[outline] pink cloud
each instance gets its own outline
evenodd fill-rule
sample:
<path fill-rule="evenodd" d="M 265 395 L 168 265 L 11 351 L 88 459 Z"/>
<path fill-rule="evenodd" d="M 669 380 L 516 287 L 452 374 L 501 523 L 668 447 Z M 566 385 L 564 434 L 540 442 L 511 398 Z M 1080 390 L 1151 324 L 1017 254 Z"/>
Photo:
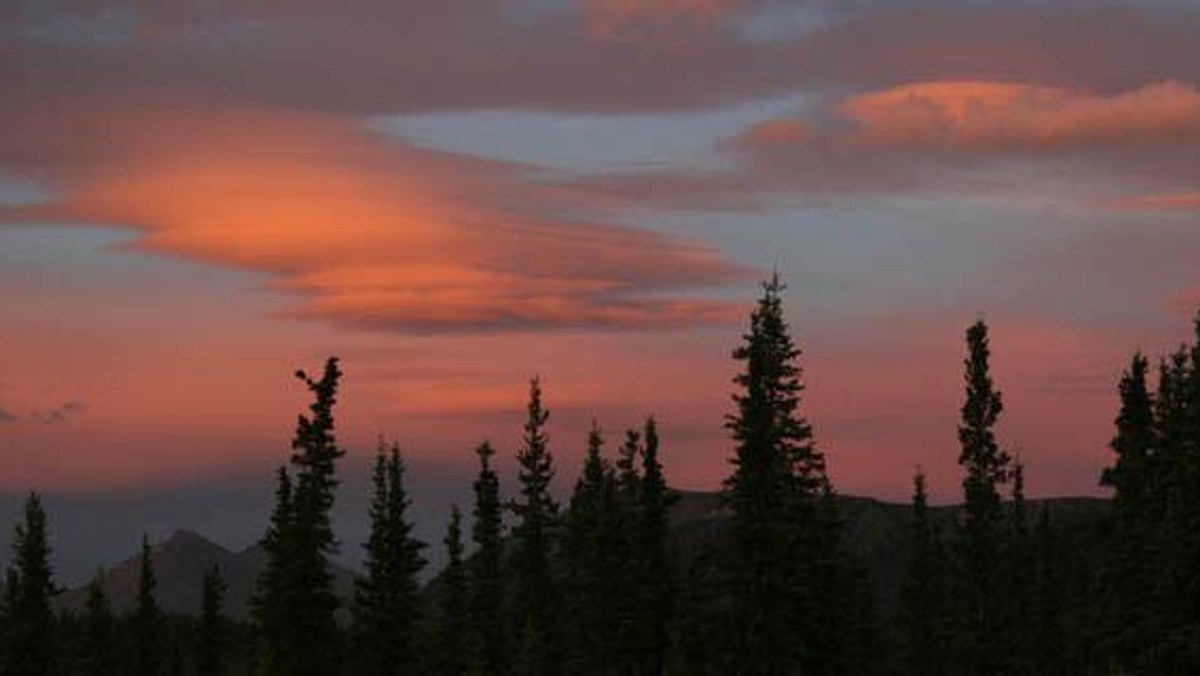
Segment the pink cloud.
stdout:
<path fill-rule="evenodd" d="M 1193 86 L 1172 81 L 1154 83 L 1108 96 L 1059 88 L 1000 82 L 949 82 L 915 83 L 852 97 L 841 104 L 838 111 L 855 125 L 854 139 L 866 146 L 980 150 L 1047 150 L 1161 142 L 1200 143 L 1200 92 Z"/>
<path fill-rule="evenodd" d="M 1137 210 L 1160 211 L 1200 211 L 1200 191 L 1196 192 L 1185 192 L 1156 194 L 1110 200 L 1110 204 L 1122 208 Z"/>
<path fill-rule="evenodd" d="M 152 113 L 95 111 L 82 131 L 68 121 L 29 127 L 23 143 L 49 161 L 32 169 L 58 180 L 59 201 L 10 211 L 8 219 L 101 223 L 138 229 L 136 248 L 268 273 L 273 287 L 295 294 L 302 301 L 284 314 L 377 328 L 442 331 L 507 330 L 536 327 L 662 327 L 726 321 L 732 317 L 730 304 L 676 292 L 739 280 L 747 272 L 707 245 L 642 229 L 597 223 L 590 216 L 608 214 L 611 204 L 525 178 L 532 168 L 417 149 L 328 117 L 261 109 L 226 108 L 197 112 L 163 107 Z"/>
<path fill-rule="evenodd" d="M 803 144 L 811 138 L 814 132 L 811 126 L 802 120 L 787 118 L 773 118 L 754 124 L 733 139 L 730 144 L 736 148 L 746 150 L 769 150 L 782 147 L 788 147 Z"/>

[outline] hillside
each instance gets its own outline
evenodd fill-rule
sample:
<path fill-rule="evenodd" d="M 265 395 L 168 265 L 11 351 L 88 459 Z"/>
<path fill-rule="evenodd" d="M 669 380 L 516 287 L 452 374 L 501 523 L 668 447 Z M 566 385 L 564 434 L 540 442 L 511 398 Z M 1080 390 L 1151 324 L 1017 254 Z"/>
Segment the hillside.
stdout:
<path fill-rule="evenodd" d="M 839 502 L 846 525 L 846 531 L 850 546 L 867 567 L 875 586 L 877 598 L 882 609 L 890 608 L 903 576 L 908 556 L 911 507 L 907 504 L 884 502 L 873 498 L 839 496 Z M 1029 514 L 1034 518 L 1046 505 L 1052 525 L 1060 535 L 1067 549 L 1077 549 L 1092 541 L 1108 509 L 1108 501 L 1100 498 L 1068 497 L 1029 501 Z M 715 537 L 728 514 L 722 509 L 719 493 L 679 492 L 680 499 L 672 510 L 673 531 L 680 556 L 686 557 L 701 543 Z M 958 505 L 932 507 L 932 519 L 945 535 L 951 532 L 959 509 Z"/>
<path fill-rule="evenodd" d="M 170 613 L 195 614 L 200 606 L 200 584 L 204 572 L 217 565 L 228 585 L 226 610 L 232 618 L 245 619 L 253 587 L 266 560 L 258 545 L 235 553 L 189 530 L 180 530 L 152 549 L 152 563 L 158 582 L 159 605 Z M 844 496 L 839 498 L 851 547 L 866 565 L 875 585 L 877 597 L 883 610 L 890 607 L 903 574 L 908 554 L 909 506 L 867 498 Z M 671 513 L 673 537 L 679 557 L 686 558 L 718 533 L 727 516 L 717 493 L 681 491 Z M 1036 514 L 1045 503 L 1054 525 L 1068 546 L 1086 544 L 1100 526 L 1108 504 L 1106 500 L 1091 498 L 1058 498 L 1030 501 L 1030 514 Z M 138 557 L 134 555 L 105 572 L 105 588 L 117 612 L 131 608 L 137 589 Z M 335 563 L 334 570 L 339 595 L 348 600 L 353 588 L 354 572 Z M 63 610 L 77 611 L 83 608 L 85 589 L 77 588 L 66 592 L 58 599 Z M 945 533 L 952 528 L 958 506 L 933 507 L 933 518 Z M 430 586 L 437 587 L 436 576 Z"/>
<path fill-rule="evenodd" d="M 204 573 L 215 566 L 219 568 L 226 583 L 226 611 L 230 617 L 240 619 L 247 617 L 249 601 L 256 581 L 265 564 L 265 555 L 257 544 L 239 552 L 233 552 L 192 531 L 179 530 L 152 548 L 151 560 L 158 584 L 156 595 L 161 608 L 168 613 L 195 614 L 200 607 L 201 583 Z M 124 612 L 132 607 L 136 596 L 140 561 L 136 554 L 105 571 L 105 589 L 116 612 Z M 59 599 L 60 608 L 77 612 L 84 607 L 86 589 L 81 587 L 66 591 Z M 353 572 L 335 564 L 333 572 L 339 594 L 348 599 L 352 589 Z"/>

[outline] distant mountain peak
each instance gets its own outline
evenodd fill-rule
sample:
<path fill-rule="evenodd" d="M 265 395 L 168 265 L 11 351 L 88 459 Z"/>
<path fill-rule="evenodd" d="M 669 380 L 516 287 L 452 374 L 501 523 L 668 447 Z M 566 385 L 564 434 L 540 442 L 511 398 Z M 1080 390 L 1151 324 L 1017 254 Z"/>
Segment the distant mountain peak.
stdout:
<path fill-rule="evenodd" d="M 236 553 L 191 529 L 179 528 L 151 547 L 150 560 L 158 585 L 155 596 L 160 607 L 167 613 L 193 615 L 199 611 L 202 577 L 216 566 L 226 584 L 226 612 L 232 618 L 243 619 L 248 611 L 248 602 L 266 559 L 261 547 L 255 545 Z M 104 586 L 115 610 L 125 612 L 133 606 L 140 566 L 140 551 L 105 570 Z M 62 608 L 76 612 L 83 608 L 86 592 L 83 587 L 67 591 L 58 599 Z M 353 573 L 335 563 L 332 568 L 339 594 L 347 599 L 353 586 Z"/>
<path fill-rule="evenodd" d="M 219 558 L 231 555 L 230 551 L 224 547 L 212 541 L 195 531 L 188 529 L 178 529 L 167 538 L 152 548 L 152 560 L 157 556 L 165 556 L 182 554 L 192 556 L 201 556 L 207 558 Z"/>

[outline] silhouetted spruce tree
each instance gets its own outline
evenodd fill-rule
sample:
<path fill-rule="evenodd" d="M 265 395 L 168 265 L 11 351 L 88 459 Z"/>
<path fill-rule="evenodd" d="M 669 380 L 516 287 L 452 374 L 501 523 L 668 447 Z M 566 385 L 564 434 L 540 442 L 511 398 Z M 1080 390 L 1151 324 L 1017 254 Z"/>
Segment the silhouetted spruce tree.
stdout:
<path fill-rule="evenodd" d="M 339 629 L 334 617 L 340 602 L 333 589 L 333 581 L 327 558 L 338 550 L 330 520 L 336 485 L 336 461 L 345 454 L 336 444 L 333 412 L 341 372 L 336 358 L 329 358 L 320 379 L 313 379 L 300 370 L 296 375 L 315 397 L 308 416 L 299 415 L 291 460 L 296 469 L 292 502 L 294 515 L 288 538 L 288 584 L 285 594 L 290 600 L 282 634 L 281 650 L 285 666 L 283 676 L 327 676 L 337 672 L 341 654 Z"/>
<path fill-rule="evenodd" d="M 579 674 L 610 674 L 618 672 L 623 655 L 619 655 L 618 633 L 621 629 L 620 602 L 629 592 L 622 587 L 621 567 L 626 563 L 622 559 L 621 541 L 623 537 L 616 499 L 616 479 L 612 469 L 602 456 L 603 438 L 594 422 L 588 436 L 587 449 L 580 477 L 576 483 L 566 515 L 563 542 L 565 569 L 563 584 L 566 602 L 570 656 L 569 671 Z"/>
<path fill-rule="evenodd" d="M 202 580 L 201 606 L 196 645 L 196 666 L 198 673 L 204 676 L 215 676 L 225 672 L 223 654 L 227 636 L 226 620 L 223 614 L 223 604 L 226 585 L 218 568 L 215 567 L 206 572 Z"/>
<path fill-rule="evenodd" d="M 1200 585 L 1197 574 L 1200 569 L 1200 315 L 1194 325 L 1197 336 L 1193 344 L 1182 347 L 1174 358 L 1174 386 L 1172 419 L 1164 422 L 1163 449 L 1168 458 L 1165 478 L 1165 509 L 1158 550 L 1165 560 L 1160 585 L 1162 614 L 1165 619 L 1162 645 L 1154 659 L 1156 669 L 1165 673 L 1179 673 L 1196 670 L 1200 664 Z"/>
<path fill-rule="evenodd" d="M 81 676 L 115 676 L 117 672 L 115 619 L 104 586 L 104 573 L 100 570 L 87 585 L 83 622 L 82 623 L 79 650 L 78 670 Z"/>
<path fill-rule="evenodd" d="M 468 624 L 469 626 L 467 575 L 464 559 L 464 548 L 462 536 L 462 516 L 458 506 L 454 504 L 443 542 L 447 555 L 447 564 L 441 576 L 442 588 L 440 599 L 440 616 L 439 644 L 441 652 L 439 671 L 445 676 L 460 676 L 467 673 L 470 662 L 469 657 Z"/>
<path fill-rule="evenodd" d="M 642 435 L 637 429 L 626 429 L 624 441 L 617 451 L 615 462 L 606 470 L 611 484 L 610 516 L 615 532 L 607 546 L 606 556 L 607 575 L 610 579 L 621 580 L 624 586 L 615 596 L 615 600 L 603 612 L 613 616 L 609 621 L 616 629 L 605 639 L 615 644 L 610 652 L 606 665 L 615 673 L 634 673 L 644 639 L 640 634 L 644 608 L 639 597 L 640 564 L 638 558 L 642 482 L 640 462 L 643 451 Z"/>
<path fill-rule="evenodd" d="M 522 447 L 518 453 L 520 496 L 511 506 L 517 520 L 512 532 L 516 572 L 513 599 L 513 626 L 516 632 L 516 672 L 523 676 L 556 676 L 560 669 L 555 625 L 557 621 L 557 593 L 552 565 L 558 518 L 558 506 L 550 492 L 550 484 L 554 475 L 553 458 L 547 447 L 548 439 L 545 428 L 549 412 L 542 407 L 540 381 L 535 377 L 530 383 L 530 397 Z"/>
<path fill-rule="evenodd" d="M 918 471 L 914 478 L 914 491 L 912 503 L 912 520 L 910 528 L 910 556 L 900 592 L 900 606 L 898 626 L 900 631 L 899 672 L 908 676 L 943 676 L 948 674 L 946 648 L 946 599 L 944 551 L 938 530 L 931 518 L 924 474 Z"/>
<path fill-rule="evenodd" d="M 743 344 L 732 354 L 744 367 L 733 381 L 738 389 L 733 398 L 738 410 L 726 422 L 737 444 L 733 475 L 725 481 L 726 499 L 733 512 L 730 527 L 732 540 L 731 561 L 727 569 L 733 605 L 730 626 L 734 634 L 729 655 L 736 672 L 746 676 L 796 674 L 807 657 L 823 649 L 808 632 L 820 611 L 809 602 L 814 598 L 813 581 L 804 568 L 827 552 L 805 551 L 815 540 L 817 502 L 825 482 L 824 456 L 814 447 L 811 427 L 798 411 L 803 386 L 797 361 L 801 352 L 793 343 L 783 314 L 781 293 L 784 287 L 777 275 L 766 283 Z"/>
<path fill-rule="evenodd" d="M 341 372 L 336 358 L 329 358 L 319 381 L 300 371 L 295 374 L 315 397 L 307 415 L 299 414 L 290 462 L 296 471 L 293 479 L 281 468 L 272 519 L 262 542 L 268 561 L 258 583 L 252 606 L 256 644 L 254 668 L 259 672 L 271 676 L 324 676 L 337 672 L 341 659 L 340 633 L 334 616 L 339 606 L 327 558 L 338 550 L 330 520 L 336 486 L 336 461 L 345 454 L 336 444 L 333 412 Z"/>
<path fill-rule="evenodd" d="M 659 454 L 659 438 L 656 421 L 651 417 L 645 423 L 641 453 L 641 474 L 636 504 L 635 544 L 632 559 L 634 563 L 633 590 L 636 611 L 632 619 L 632 668 L 627 672 L 639 676 L 659 676 L 664 673 L 670 641 L 670 629 L 674 607 L 674 591 L 673 568 L 668 549 L 669 510 L 678 498 L 669 492 Z"/>
<path fill-rule="evenodd" d="M 479 459 L 480 469 L 473 486 L 474 494 L 472 537 L 476 550 L 469 562 L 469 605 L 470 673 L 482 676 L 503 675 L 508 673 L 508 655 L 503 611 L 504 581 L 502 565 L 503 547 L 502 540 L 503 518 L 498 475 L 490 464 L 495 452 L 486 441 L 477 448 L 476 454 Z"/>
<path fill-rule="evenodd" d="M 130 619 L 130 630 L 133 647 L 133 662 L 131 672 L 134 676 L 159 676 L 163 664 L 164 650 L 167 638 L 164 630 L 162 614 L 155 598 L 157 582 L 152 562 L 152 550 L 148 536 L 143 535 L 139 565 L 138 584 L 134 607 Z"/>
<path fill-rule="evenodd" d="M 989 368 L 990 351 L 987 326 L 981 319 L 967 330 L 968 355 L 965 362 L 966 399 L 962 407 L 958 433 L 961 449 L 959 463 L 967 473 L 963 480 L 964 504 L 958 528 L 955 596 L 960 605 L 956 633 L 959 645 L 954 673 L 966 676 L 991 676 L 1002 672 L 1005 662 L 1004 593 L 1001 576 L 1001 563 L 1005 545 L 1006 526 L 999 488 L 1009 480 L 1010 456 L 997 445 L 993 429 L 1003 408 L 1001 394 L 994 387 Z"/>
<path fill-rule="evenodd" d="M 251 623 L 255 646 L 252 656 L 252 669 L 263 676 L 278 676 L 285 673 L 284 634 L 289 620 L 291 599 L 287 592 L 293 583 L 289 577 L 293 572 L 290 563 L 291 530 L 294 519 L 292 481 L 285 467 L 279 467 L 277 475 L 277 487 L 275 493 L 275 504 L 268 528 L 260 543 L 266 559 L 265 565 L 257 581 L 255 591 L 251 601 Z"/>
<path fill-rule="evenodd" d="M 1182 479 L 1183 486 L 1180 533 L 1184 534 L 1183 553 L 1184 558 L 1178 567 L 1183 581 L 1182 593 L 1178 602 L 1183 611 L 1182 627 L 1180 638 L 1185 644 L 1180 657 L 1194 667 L 1200 664 L 1200 585 L 1197 581 L 1197 573 L 1200 569 L 1200 314 L 1197 314 L 1194 324 L 1195 338 L 1189 350 L 1190 368 L 1187 393 L 1188 414 L 1186 457 L 1186 471 Z"/>
<path fill-rule="evenodd" d="M 409 503 L 404 485 L 404 464 L 397 446 L 393 445 L 386 454 L 381 447 L 373 472 L 374 494 L 370 510 L 370 535 L 365 546 L 367 575 L 356 580 L 355 600 L 353 610 L 356 673 L 366 676 L 380 676 L 409 673 L 419 668 L 414 634 L 419 612 L 419 585 L 417 576 L 426 563 L 420 552 L 426 546 L 412 536 L 413 526 L 407 515 Z"/>
<path fill-rule="evenodd" d="M 13 676 L 45 676 L 55 670 L 55 647 L 53 637 L 56 622 L 51 605 L 53 598 L 58 592 L 53 580 L 53 570 L 49 560 L 50 548 L 47 537 L 47 519 L 39 494 L 31 492 L 25 500 L 23 522 L 16 527 L 13 543 L 13 561 L 7 577 L 8 656 L 7 673 Z"/>
<path fill-rule="evenodd" d="M 1145 650 L 1155 639 L 1156 610 L 1155 583 L 1156 578 L 1155 541 L 1161 520 L 1163 503 L 1155 494 L 1160 483 L 1154 472 L 1158 442 L 1155 418 L 1155 400 L 1147 384 L 1148 360 L 1137 352 L 1119 382 L 1120 408 L 1115 421 L 1116 433 L 1109 446 L 1116 456 L 1113 466 L 1104 469 L 1100 483 L 1113 489 L 1113 520 L 1101 599 L 1105 621 L 1102 629 L 1112 661 L 1126 670 L 1141 670 Z"/>
<path fill-rule="evenodd" d="M 1152 486 L 1149 485 L 1151 456 L 1156 445 L 1154 402 L 1147 383 L 1149 361 L 1139 352 L 1134 355 L 1129 367 L 1122 376 L 1119 384 L 1120 408 L 1115 423 L 1117 432 L 1109 445 L 1116 457 L 1113 465 L 1104 469 L 1101 478 L 1101 485 L 1113 488 L 1113 503 L 1118 516 L 1136 518 L 1140 503 Z"/>
<path fill-rule="evenodd" d="M 1186 596 L 1184 591 L 1195 574 L 1183 565 L 1188 535 L 1184 517 L 1188 483 L 1191 412 L 1189 385 L 1194 370 L 1188 346 L 1182 346 L 1160 362 L 1158 390 L 1153 400 L 1156 432 L 1148 463 L 1148 476 L 1135 525 L 1147 544 L 1148 555 L 1141 558 L 1150 565 L 1146 581 L 1150 592 L 1148 605 L 1116 612 L 1115 645 L 1120 666 L 1138 673 L 1173 673 L 1189 666 L 1181 663 L 1189 651 L 1186 634 L 1189 630 L 1182 601 Z"/>

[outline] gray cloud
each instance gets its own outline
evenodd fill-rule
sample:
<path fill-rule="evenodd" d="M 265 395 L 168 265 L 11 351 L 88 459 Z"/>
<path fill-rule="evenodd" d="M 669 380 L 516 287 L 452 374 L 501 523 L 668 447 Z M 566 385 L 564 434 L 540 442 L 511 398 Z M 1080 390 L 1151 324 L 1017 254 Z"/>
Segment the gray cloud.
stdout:
<path fill-rule="evenodd" d="M 59 406 L 48 410 L 36 412 L 31 416 L 45 424 L 64 424 L 70 421 L 86 410 L 86 405 L 83 401 L 77 400 L 72 400 L 66 402 Z"/>
<path fill-rule="evenodd" d="M 385 7 L 359 0 L 335 4 L 304 0 L 253 6 L 222 1 L 125 5 L 130 11 L 97 13 L 74 2 L 57 2 L 58 11 L 0 17 L 21 28 L 0 34 L 0 89 L 10 101 L 37 94 L 59 97 L 64 91 L 85 99 L 184 95 L 207 101 L 253 101 L 307 109 L 362 113 L 511 108 L 604 112 L 698 108 L 814 88 L 875 87 L 927 79 L 969 78 L 1004 79 L 1089 88 L 1126 88 L 1162 79 L 1200 80 L 1200 11 L 1169 3 L 1098 7 L 1064 0 L 1044 3 L 955 3 L 903 0 L 875 3 L 789 3 L 773 0 L 739 0 L 727 26 L 660 41 L 600 40 L 588 33 L 585 14 L 569 3 L 480 3 L 467 0 L 414 0 Z M 794 12 L 820 15 L 813 26 L 763 40 L 738 27 L 759 18 Z"/>

